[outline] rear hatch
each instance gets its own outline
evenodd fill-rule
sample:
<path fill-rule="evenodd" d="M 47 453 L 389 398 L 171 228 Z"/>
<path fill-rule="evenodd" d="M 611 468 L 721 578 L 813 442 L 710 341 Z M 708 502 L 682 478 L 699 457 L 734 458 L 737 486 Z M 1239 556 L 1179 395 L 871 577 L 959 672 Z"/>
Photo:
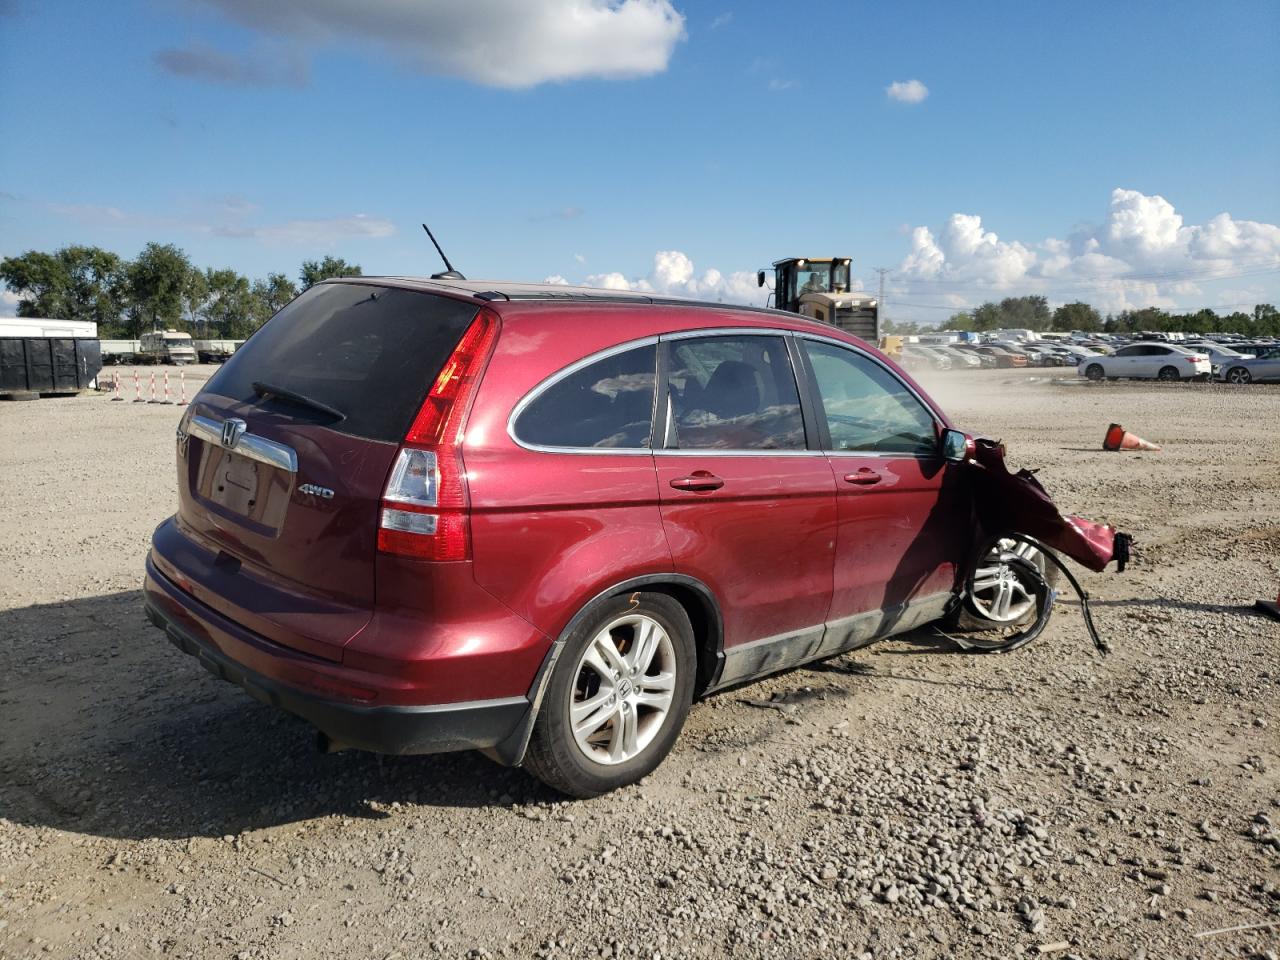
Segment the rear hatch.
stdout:
<path fill-rule="evenodd" d="M 276 642 L 327 659 L 340 660 L 343 646 L 371 619 L 375 599 L 375 564 L 379 502 L 396 451 L 439 371 L 477 311 L 476 305 L 427 293 L 370 283 L 328 282 L 306 291 L 253 335 L 209 381 L 184 415 L 178 447 L 179 508 L 173 532 L 156 540 L 159 567 L 199 599 L 240 624 Z"/>

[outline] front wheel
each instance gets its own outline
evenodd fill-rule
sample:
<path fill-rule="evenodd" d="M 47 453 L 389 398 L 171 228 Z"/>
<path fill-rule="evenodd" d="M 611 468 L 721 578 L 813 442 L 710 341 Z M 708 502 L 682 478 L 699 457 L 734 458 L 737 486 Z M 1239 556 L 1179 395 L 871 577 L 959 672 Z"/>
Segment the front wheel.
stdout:
<path fill-rule="evenodd" d="M 1160 369 L 1158 373 L 1158 379 L 1162 381 L 1175 381 L 1179 379 L 1179 374 L 1177 369 L 1172 366 L 1167 366 Z"/>
<path fill-rule="evenodd" d="M 1095 382 L 1100 381 L 1105 377 L 1104 368 L 1099 364 L 1094 363 L 1089 365 L 1086 369 L 1085 374 L 1088 379 Z"/>
<path fill-rule="evenodd" d="M 1052 589 L 1058 581 L 1059 571 L 1037 548 L 1026 542 L 998 536 L 989 541 L 978 551 L 965 580 L 963 601 L 951 619 L 949 626 L 965 633 L 987 634 L 987 637 L 967 637 L 963 645 L 970 649 L 997 650 L 1003 647 L 1006 635 L 1030 624 L 1037 615 L 1040 589 L 1024 568 L 1014 558 L 1028 563 L 1036 570 L 1044 584 Z"/>
<path fill-rule="evenodd" d="M 524 761 L 531 774 L 562 793 L 579 798 L 594 797 L 632 783 L 654 770 L 670 751 L 686 719 L 692 699 L 696 669 L 696 656 L 691 623 L 681 604 L 661 593 L 633 593 L 606 600 L 587 622 L 569 636 L 554 668 Z"/>
<path fill-rule="evenodd" d="M 1226 378 L 1228 382 L 1235 384 L 1249 384 L 1252 380 L 1251 372 L 1247 369 L 1242 367 L 1233 367 L 1228 372 Z"/>

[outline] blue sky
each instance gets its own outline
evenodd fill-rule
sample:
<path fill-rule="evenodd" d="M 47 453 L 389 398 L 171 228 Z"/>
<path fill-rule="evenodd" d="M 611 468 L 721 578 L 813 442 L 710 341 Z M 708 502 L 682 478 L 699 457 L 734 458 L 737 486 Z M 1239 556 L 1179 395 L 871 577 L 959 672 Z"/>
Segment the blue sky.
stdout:
<path fill-rule="evenodd" d="M 943 320 L 949 310 L 1001 296 L 1042 291 L 1056 302 L 1082 298 L 1109 309 L 1148 305 L 1222 307 L 1280 300 L 1280 8 L 1272 3 L 713 3 L 654 0 L 472 0 L 462 3 L 317 0 L 118 0 L 112 4 L 4 0 L 0 5 L 0 254 L 92 242 L 131 256 L 148 240 L 177 243 L 200 265 L 296 275 L 301 259 L 333 254 L 361 263 L 367 273 L 425 273 L 439 268 L 418 223 L 428 219 L 458 268 L 472 276 L 637 285 L 732 300 L 753 296 L 753 270 L 786 255 L 852 255 L 857 277 L 874 287 L 873 267 L 890 267 L 890 313 L 900 318 Z M 890 97 L 888 87 L 913 81 L 917 102 Z"/>

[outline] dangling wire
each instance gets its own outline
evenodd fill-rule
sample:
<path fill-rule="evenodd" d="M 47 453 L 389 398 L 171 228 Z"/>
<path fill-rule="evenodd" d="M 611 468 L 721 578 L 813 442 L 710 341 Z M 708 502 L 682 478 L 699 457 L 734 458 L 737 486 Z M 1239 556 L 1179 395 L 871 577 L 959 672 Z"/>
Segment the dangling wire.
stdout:
<path fill-rule="evenodd" d="M 1025 646 L 1040 635 L 1049 622 L 1057 592 L 1048 583 L 1040 569 L 1024 557 L 1009 553 L 1001 557 L 1002 562 L 1018 569 L 1035 592 L 1037 601 L 1037 615 L 1034 621 L 1023 630 L 1013 634 L 998 643 L 977 643 L 939 632 L 943 636 L 965 649 L 975 649 L 988 653 L 1008 653 Z M 1005 534 L 1000 538 L 1027 544 L 1036 550 L 1063 574 L 1078 596 L 1086 628 L 1096 649 L 1104 656 L 1111 652 L 1109 645 L 1102 639 L 1095 626 L 1089 606 L 1089 597 L 1076 578 L 1054 552 L 1035 539 L 1022 534 Z M 1115 553 L 1118 568 L 1122 571 L 1130 556 L 1131 537 L 1117 533 Z"/>

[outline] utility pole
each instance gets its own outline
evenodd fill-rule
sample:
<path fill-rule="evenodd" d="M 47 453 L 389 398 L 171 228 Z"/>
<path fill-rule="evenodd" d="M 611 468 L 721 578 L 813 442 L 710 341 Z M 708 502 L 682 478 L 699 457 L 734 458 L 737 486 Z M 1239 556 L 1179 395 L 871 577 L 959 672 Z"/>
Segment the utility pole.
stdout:
<path fill-rule="evenodd" d="M 875 272 L 879 275 L 879 286 L 877 302 L 877 309 L 882 324 L 885 320 L 885 275 L 889 272 L 891 272 L 889 268 L 875 268 Z"/>

